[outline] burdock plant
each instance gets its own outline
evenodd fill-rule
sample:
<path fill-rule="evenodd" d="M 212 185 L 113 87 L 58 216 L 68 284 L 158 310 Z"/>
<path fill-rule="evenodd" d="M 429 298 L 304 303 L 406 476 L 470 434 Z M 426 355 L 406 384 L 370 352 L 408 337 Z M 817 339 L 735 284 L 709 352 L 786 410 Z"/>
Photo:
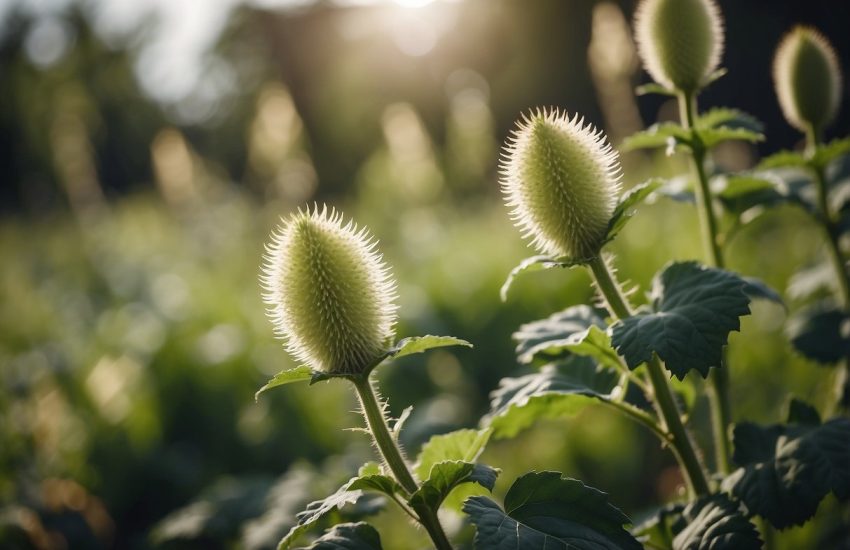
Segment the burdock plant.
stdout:
<path fill-rule="evenodd" d="M 376 466 L 366 465 L 359 474 L 327 499 L 312 504 L 299 517 L 299 522 L 281 542 L 280 547 L 287 548 L 311 525 L 341 505 L 357 499 L 362 491 L 376 491 L 391 497 L 408 514 L 426 529 L 437 549 L 452 548 L 437 517 L 437 511 L 447 491 L 460 483 L 472 481 L 492 488 L 497 471 L 486 467 L 465 462 L 433 465 L 441 485 L 437 490 L 430 475 L 419 481 L 413 475 L 398 442 L 399 420 L 391 432 L 385 412 L 386 404 L 380 402 L 370 375 L 376 367 L 387 359 L 420 352 L 433 347 L 470 344 L 455 338 L 429 336 L 405 339 L 393 345 L 393 329 L 397 311 L 395 283 L 366 229 L 358 229 L 353 222 L 344 223 L 342 214 L 324 207 L 315 207 L 290 216 L 272 235 L 265 258 L 261 280 L 270 317 L 278 334 L 286 340 L 287 349 L 303 366 L 281 372 L 257 393 L 280 385 L 305 380 L 314 381 L 338 378 L 350 381 L 356 390 L 370 435 L 383 460 L 386 471 Z M 338 542 L 341 538 L 377 538 L 377 533 L 367 524 L 339 526 L 326 536 Z"/>

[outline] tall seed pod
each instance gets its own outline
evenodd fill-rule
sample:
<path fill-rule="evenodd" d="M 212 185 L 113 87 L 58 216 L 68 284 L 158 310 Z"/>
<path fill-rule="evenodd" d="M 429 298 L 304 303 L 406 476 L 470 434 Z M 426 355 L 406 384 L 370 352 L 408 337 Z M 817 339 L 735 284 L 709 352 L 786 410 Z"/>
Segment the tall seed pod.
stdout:
<path fill-rule="evenodd" d="M 783 38 L 778 47 L 774 59 L 773 70 L 776 92 L 784 115 L 790 124 L 803 132 L 812 131 L 818 133 L 832 121 L 837 113 L 841 94 L 841 73 L 837 57 L 832 47 L 826 38 L 816 30 L 806 26 L 797 26 Z"/>
<path fill-rule="evenodd" d="M 359 230 L 352 221 L 344 224 L 342 215 L 324 205 L 321 210 L 316 205 L 312 210 L 298 211 L 273 232 L 264 257 L 261 279 L 268 312 L 278 334 L 286 340 L 288 350 L 295 358 L 329 374 L 358 374 L 363 372 L 386 352 L 396 318 L 395 285 L 381 256 L 375 249 L 376 244 L 365 228 Z"/>
<path fill-rule="evenodd" d="M 621 176 L 618 155 L 605 140 L 603 134 L 576 116 L 570 119 L 567 113 L 552 109 L 525 115 L 504 147 L 500 164 L 502 191 L 507 205 L 512 208 L 511 217 L 526 237 L 532 239 L 532 245 L 544 254 L 585 259 L 596 257 L 606 237 L 608 225 L 616 205 Z"/>
<path fill-rule="evenodd" d="M 720 61 L 724 44 L 722 19 L 719 9 L 714 0 L 643 0 L 636 10 L 634 23 L 639 55 L 646 69 L 657 83 L 687 93 L 696 92 L 716 69 Z"/>

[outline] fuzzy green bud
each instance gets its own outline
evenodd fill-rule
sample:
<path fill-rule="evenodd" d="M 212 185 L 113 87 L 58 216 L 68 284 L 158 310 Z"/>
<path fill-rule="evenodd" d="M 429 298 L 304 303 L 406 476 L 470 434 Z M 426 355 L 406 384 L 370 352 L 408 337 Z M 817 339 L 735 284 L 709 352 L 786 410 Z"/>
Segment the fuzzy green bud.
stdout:
<path fill-rule="evenodd" d="M 819 132 L 833 120 L 838 110 L 841 92 L 841 72 L 835 52 L 825 37 L 811 27 L 797 26 L 782 40 L 776 51 L 773 67 L 773 73 L 777 95 L 784 115 L 791 125 L 805 132 L 810 131 Z"/>
<path fill-rule="evenodd" d="M 634 26 L 638 51 L 646 69 L 656 82 L 668 88 L 680 90 L 687 93 L 697 92 L 716 69 L 720 61 L 724 43 L 722 21 L 719 9 L 713 0 L 643 0 L 637 7 Z"/>
<path fill-rule="evenodd" d="M 387 350 L 396 318 L 395 286 L 373 240 L 365 229 L 359 229 L 351 222 L 344 224 L 342 215 L 324 206 L 320 211 L 315 205 L 313 210 L 294 214 L 273 232 L 264 257 L 261 279 L 269 315 L 278 334 L 285 339 L 288 351 L 296 358 L 323 372 L 334 374 L 359 374 L 376 362 Z"/>
<path fill-rule="evenodd" d="M 608 225 L 616 205 L 621 175 L 618 155 L 593 126 L 576 117 L 570 119 L 568 114 L 554 109 L 536 112 L 524 117 L 504 147 L 500 165 L 502 190 L 513 220 L 535 247 L 544 254 L 584 259 L 596 257 L 607 235 Z"/>

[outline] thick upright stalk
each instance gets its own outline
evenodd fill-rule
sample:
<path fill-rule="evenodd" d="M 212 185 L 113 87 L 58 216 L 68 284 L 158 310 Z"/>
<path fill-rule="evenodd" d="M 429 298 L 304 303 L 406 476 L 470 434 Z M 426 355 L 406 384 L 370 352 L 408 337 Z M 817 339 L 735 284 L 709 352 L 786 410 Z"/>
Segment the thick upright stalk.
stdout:
<path fill-rule="evenodd" d="M 358 395 L 369 429 L 384 460 L 401 486 L 409 495 L 417 490 L 418 486 L 394 439 L 390 433 L 385 416 L 379 404 L 372 384 L 368 376 L 360 376 L 352 379 Z M 426 530 L 438 550 L 451 550 L 452 546 L 445 534 L 435 512 L 426 506 L 413 506 L 420 522 Z"/>
<path fill-rule="evenodd" d="M 702 495 L 709 493 L 709 483 L 692 441 L 681 419 L 681 414 L 675 401 L 661 361 L 654 354 L 647 366 L 654 397 L 653 401 L 670 435 L 670 446 L 682 469 L 690 494 Z M 597 285 L 605 301 L 612 316 L 618 319 L 625 319 L 633 315 L 631 308 L 612 277 L 603 259 L 597 258 L 588 263 Z"/>
<path fill-rule="evenodd" d="M 728 394 L 729 382 L 728 366 L 726 362 L 726 353 L 724 352 L 721 366 L 710 374 L 708 395 L 711 414 L 713 439 L 717 469 L 724 474 L 729 473 L 731 452 L 728 431 L 728 427 L 731 421 L 731 412 Z M 696 136 L 692 148 L 692 170 L 697 181 L 695 188 L 696 203 L 704 249 L 711 265 L 722 268 L 725 264 L 718 236 L 719 232 L 717 220 L 713 210 L 710 190 L 704 164 L 706 149 Z M 681 124 L 688 129 L 693 128 L 695 115 L 695 101 L 693 93 L 680 92 L 678 96 Z"/>

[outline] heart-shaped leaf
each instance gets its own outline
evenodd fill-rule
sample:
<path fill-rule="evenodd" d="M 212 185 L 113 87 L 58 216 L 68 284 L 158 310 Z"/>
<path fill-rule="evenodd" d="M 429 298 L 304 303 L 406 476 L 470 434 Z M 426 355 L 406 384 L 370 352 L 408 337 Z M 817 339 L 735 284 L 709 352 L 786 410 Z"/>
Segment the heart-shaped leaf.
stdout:
<path fill-rule="evenodd" d="M 464 509 L 477 529 L 473 547 L 478 550 L 539 550 L 545 548 L 559 548 L 581 550 L 614 550 L 642 548 L 636 539 L 622 527 L 631 520 L 610 503 L 605 493 L 585 485 L 581 481 L 563 477 L 559 472 L 545 471 L 525 474 L 516 480 L 505 496 L 504 510 L 488 497 L 472 497 L 465 502 Z"/>

